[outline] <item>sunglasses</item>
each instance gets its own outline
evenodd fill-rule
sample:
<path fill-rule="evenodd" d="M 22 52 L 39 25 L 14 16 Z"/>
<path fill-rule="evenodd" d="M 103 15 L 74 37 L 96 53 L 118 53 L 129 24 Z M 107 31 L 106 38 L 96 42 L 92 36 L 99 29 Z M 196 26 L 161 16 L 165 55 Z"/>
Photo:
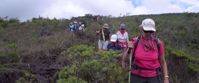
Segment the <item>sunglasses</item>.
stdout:
<path fill-rule="evenodd" d="M 154 31 L 144 31 L 144 33 L 154 33 Z"/>

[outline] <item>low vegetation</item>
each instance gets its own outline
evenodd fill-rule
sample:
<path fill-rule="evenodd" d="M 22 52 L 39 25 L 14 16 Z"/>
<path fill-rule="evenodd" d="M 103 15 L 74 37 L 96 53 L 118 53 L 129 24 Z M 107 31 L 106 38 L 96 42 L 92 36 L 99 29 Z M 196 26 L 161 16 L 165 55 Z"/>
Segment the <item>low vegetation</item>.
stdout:
<path fill-rule="evenodd" d="M 88 14 L 82 17 L 74 18 L 85 23 L 86 25 L 86 30 L 83 32 L 69 32 L 67 26 L 73 20 L 63 19 L 51 19 L 39 17 L 25 22 L 21 22 L 17 19 L 13 18 L 13 19 L 0 18 L 0 83 L 127 83 L 128 79 L 128 71 L 122 69 L 119 61 L 119 57 L 121 52 L 117 51 L 97 51 L 97 38 L 94 31 L 98 30 L 103 23 L 108 23 L 110 26 L 111 33 L 114 33 L 118 28 L 120 23 L 125 23 L 127 27 L 131 39 L 135 36 L 140 34 L 138 27 L 142 20 L 149 17 L 155 20 L 158 31 L 157 36 L 164 41 L 166 50 L 166 59 L 168 63 L 169 73 L 171 83 L 199 83 L 199 38 L 199 26 L 199 13 L 186 13 L 178 14 L 147 15 L 135 16 L 117 17 L 117 18 L 109 16 L 101 16 L 101 19 L 97 20 L 92 20 L 95 16 Z"/>

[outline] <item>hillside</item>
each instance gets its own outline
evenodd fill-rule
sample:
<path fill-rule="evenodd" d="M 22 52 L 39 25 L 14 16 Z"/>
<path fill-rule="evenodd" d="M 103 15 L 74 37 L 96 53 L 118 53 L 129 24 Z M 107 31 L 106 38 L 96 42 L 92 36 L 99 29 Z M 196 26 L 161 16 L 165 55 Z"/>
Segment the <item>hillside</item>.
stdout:
<path fill-rule="evenodd" d="M 21 22 L 17 19 L 8 19 L 0 18 L 0 83 L 25 83 L 29 82 L 34 83 L 100 83 L 123 83 L 127 82 L 128 76 L 128 72 L 121 68 L 121 65 L 117 63 L 117 58 L 121 52 L 116 52 L 108 51 L 110 52 L 97 51 L 97 40 L 95 32 L 104 23 L 108 23 L 111 27 L 111 32 L 113 33 L 117 30 L 120 23 L 125 23 L 128 28 L 129 33 L 131 39 L 135 36 L 140 34 L 138 27 L 143 19 L 148 17 L 153 18 L 156 22 L 158 32 L 158 36 L 164 41 L 166 49 L 166 57 L 168 64 L 170 76 L 171 83 L 199 83 L 199 37 L 199 13 L 183 13 L 181 14 L 169 14 L 153 15 L 149 15 L 118 17 L 119 18 L 102 16 L 103 19 L 97 21 L 93 21 L 93 16 L 88 14 L 88 15 L 81 17 L 77 17 L 76 19 L 85 23 L 86 23 L 86 28 L 85 32 L 70 32 L 67 27 L 71 20 L 65 19 L 51 19 L 39 17 L 25 22 Z"/>

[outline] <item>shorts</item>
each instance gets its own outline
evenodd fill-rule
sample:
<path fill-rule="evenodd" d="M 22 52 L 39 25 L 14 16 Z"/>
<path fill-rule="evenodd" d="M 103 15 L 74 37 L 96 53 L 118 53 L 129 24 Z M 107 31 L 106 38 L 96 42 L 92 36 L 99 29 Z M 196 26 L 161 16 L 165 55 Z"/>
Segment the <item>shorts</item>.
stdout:
<path fill-rule="evenodd" d="M 163 83 L 160 76 L 152 77 L 143 77 L 131 74 L 131 82 L 129 83 Z"/>
<path fill-rule="evenodd" d="M 103 50 L 107 50 L 107 48 L 109 41 L 108 40 L 104 41 L 102 40 L 98 40 L 98 49 L 102 50 L 101 49 Z"/>

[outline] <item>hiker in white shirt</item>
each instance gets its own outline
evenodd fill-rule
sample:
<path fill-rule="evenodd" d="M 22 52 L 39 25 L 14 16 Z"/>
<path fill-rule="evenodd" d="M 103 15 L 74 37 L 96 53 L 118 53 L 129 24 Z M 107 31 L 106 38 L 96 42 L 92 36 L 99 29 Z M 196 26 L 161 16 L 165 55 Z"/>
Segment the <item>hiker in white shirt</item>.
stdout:
<path fill-rule="evenodd" d="M 120 28 L 117 32 L 116 34 L 117 34 L 119 44 L 123 49 L 128 47 L 128 40 L 129 42 L 128 35 L 128 31 L 127 33 L 125 24 L 122 23 L 120 26 Z"/>

